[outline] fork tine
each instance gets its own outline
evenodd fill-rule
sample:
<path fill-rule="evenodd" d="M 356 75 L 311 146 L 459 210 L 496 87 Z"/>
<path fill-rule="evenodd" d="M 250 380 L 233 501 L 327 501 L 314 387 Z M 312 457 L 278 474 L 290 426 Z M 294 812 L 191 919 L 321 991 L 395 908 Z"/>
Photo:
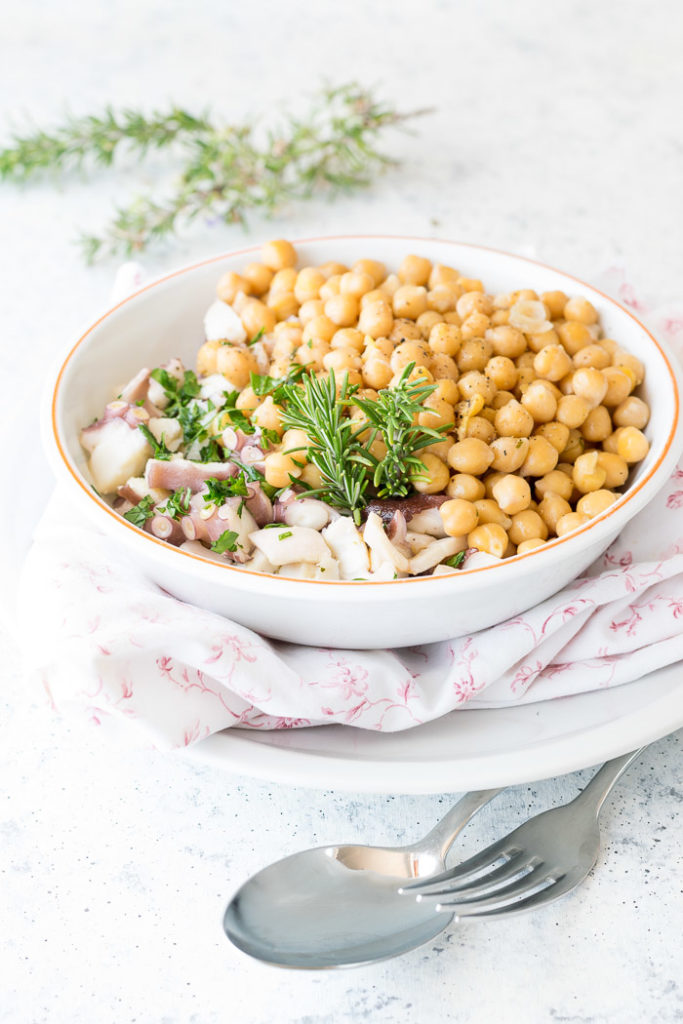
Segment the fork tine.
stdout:
<path fill-rule="evenodd" d="M 416 880 L 401 887 L 399 893 L 428 892 L 432 890 L 434 886 L 441 886 L 452 881 L 458 882 L 495 865 L 501 859 L 509 860 L 513 856 L 517 855 L 522 851 L 511 842 L 512 836 L 507 836 L 486 848 L 479 853 L 462 862 L 454 868 L 439 874 Z"/>
<path fill-rule="evenodd" d="M 577 886 L 582 879 L 569 874 L 559 877 L 543 888 L 534 890 L 527 896 L 518 900 L 514 900 L 486 909 L 484 901 L 458 906 L 451 904 L 437 904 L 436 911 L 446 910 L 450 913 L 455 913 L 456 918 L 465 917 L 474 919 L 483 918 L 505 917 L 525 912 L 552 902 L 566 894 Z"/>
<path fill-rule="evenodd" d="M 510 907 L 516 908 L 520 900 L 543 894 L 551 885 L 563 881 L 564 875 L 556 875 L 552 873 L 531 872 L 530 875 L 498 890 L 489 896 L 469 901 L 459 902 L 458 898 L 459 894 L 455 894 L 454 899 L 441 901 L 436 906 L 437 911 L 444 910 L 454 913 L 457 917 L 478 916 L 492 916 L 500 910 Z"/>
<path fill-rule="evenodd" d="M 476 898 L 496 889 L 502 883 L 516 878 L 521 882 L 520 876 L 527 877 L 542 866 L 543 862 L 540 858 L 532 858 L 528 856 L 522 856 L 521 852 L 517 851 L 504 863 L 499 867 L 478 877 L 471 881 L 456 879 L 454 883 L 442 885 L 438 888 L 431 888 L 427 891 L 420 890 L 415 898 L 419 902 L 453 895 L 460 899 Z"/>

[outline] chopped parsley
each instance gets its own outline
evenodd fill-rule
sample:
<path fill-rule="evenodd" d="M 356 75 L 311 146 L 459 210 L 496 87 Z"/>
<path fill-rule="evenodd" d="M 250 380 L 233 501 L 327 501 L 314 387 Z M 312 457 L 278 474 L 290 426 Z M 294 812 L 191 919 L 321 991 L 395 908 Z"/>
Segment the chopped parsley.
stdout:
<path fill-rule="evenodd" d="M 165 410 L 165 414 L 170 417 L 177 417 L 180 410 L 188 405 L 200 392 L 200 385 L 194 372 L 185 369 L 182 382 L 173 376 L 165 369 L 158 367 L 151 371 L 150 376 L 162 386 L 168 400 Z"/>
<path fill-rule="evenodd" d="M 278 534 L 278 540 L 283 540 L 288 538 L 292 536 L 293 535 L 291 530 Z"/>
<path fill-rule="evenodd" d="M 177 520 L 182 516 L 187 514 L 189 510 L 192 491 L 189 486 L 184 488 L 178 489 L 169 497 L 163 506 L 159 508 L 159 512 L 169 516 L 173 519 Z"/>
<path fill-rule="evenodd" d="M 203 463 L 216 462 L 223 461 L 223 450 L 222 448 L 215 439 L 210 439 L 207 444 L 200 448 L 199 455 L 199 461 Z"/>
<path fill-rule="evenodd" d="M 149 428 L 144 424 L 140 424 L 138 428 L 153 449 L 153 458 L 160 460 L 169 460 L 172 454 L 171 450 L 167 447 L 164 441 L 163 433 L 159 442 Z"/>
<path fill-rule="evenodd" d="M 245 434 L 251 434 L 255 433 L 256 428 L 251 422 L 247 415 L 242 411 L 235 408 L 230 408 L 225 410 L 225 414 L 229 420 L 231 426 L 241 430 Z"/>
<path fill-rule="evenodd" d="M 465 559 L 465 551 L 460 551 L 449 559 L 445 560 L 443 564 L 452 568 L 459 568 L 463 563 Z"/>
<path fill-rule="evenodd" d="M 246 496 L 249 494 L 244 474 L 241 472 L 236 476 L 223 480 L 211 477 L 205 481 L 206 486 L 205 505 L 213 503 L 217 506 L 222 506 L 228 497 L 239 496 Z"/>
<path fill-rule="evenodd" d="M 268 395 L 272 395 L 274 401 L 279 402 L 282 398 L 284 394 L 283 387 L 295 383 L 300 380 L 305 373 L 305 366 L 297 365 L 290 368 L 287 378 L 274 378 L 267 375 L 259 375 L 252 372 L 250 375 L 250 385 L 255 394 L 259 397 L 264 397 Z"/>
<path fill-rule="evenodd" d="M 261 327 L 257 333 L 247 344 L 251 346 L 255 344 L 260 341 L 263 336 L 265 332 L 265 328 Z"/>
<path fill-rule="evenodd" d="M 136 505 L 123 514 L 123 517 L 137 527 L 143 528 L 148 519 L 152 518 L 155 513 L 154 507 L 155 505 L 154 498 L 150 495 L 145 497 Z"/>
<path fill-rule="evenodd" d="M 225 530 L 211 545 L 211 550 L 217 553 L 234 552 L 239 545 L 235 544 L 239 533 L 229 530 Z"/>
<path fill-rule="evenodd" d="M 273 445 L 279 444 L 281 439 L 280 436 L 276 430 L 269 428 L 261 428 L 261 445 L 266 451 Z"/>

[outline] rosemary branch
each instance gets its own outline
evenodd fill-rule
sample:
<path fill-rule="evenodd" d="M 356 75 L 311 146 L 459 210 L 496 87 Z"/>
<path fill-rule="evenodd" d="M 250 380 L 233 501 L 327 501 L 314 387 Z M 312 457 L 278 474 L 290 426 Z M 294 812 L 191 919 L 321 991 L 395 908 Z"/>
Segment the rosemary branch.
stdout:
<path fill-rule="evenodd" d="M 88 262 L 107 255 L 138 253 L 154 240 L 166 238 L 201 216 L 231 224 L 245 224 L 251 211 L 271 216 L 289 201 L 304 200 L 318 194 L 336 195 L 369 185 L 375 173 L 394 162 L 377 148 L 377 138 L 387 127 L 398 126 L 427 112 L 423 110 L 402 113 L 376 100 L 370 91 L 354 83 L 325 89 L 314 99 L 306 117 L 286 116 L 273 128 L 260 133 L 253 123 L 230 126 L 219 124 L 207 114 L 196 116 L 179 107 L 148 115 L 129 109 L 117 113 L 108 107 L 102 115 L 68 119 L 63 126 L 51 132 L 37 131 L 27 135 L 15 135 L 10 146 L 0 151 L 0 179 L 22 182 L 41 170 L 67 171 L 92 166 L 109 166 L 121 150 L 142 157 L 151 149 L 171 148 L 179 163 L 176 187 L 160 199 L 146 194 L 118 208 L 101 235 L 85 234 L 79 239 Z"/>

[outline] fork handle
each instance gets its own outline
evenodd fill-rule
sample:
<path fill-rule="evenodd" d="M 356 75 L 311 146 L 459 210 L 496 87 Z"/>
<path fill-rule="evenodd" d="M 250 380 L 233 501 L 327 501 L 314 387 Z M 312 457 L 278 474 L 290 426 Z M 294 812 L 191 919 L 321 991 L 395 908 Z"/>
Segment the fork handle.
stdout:
<path fill-rule="evenodd" d="M 596 814 L 599 814 L 605 799 L 621 776 L 631 764 L 643 751 L 646 747 L 642 747 L 636 750 L 613 759 L 605 763 L 575 799 L 573 803 L 593 805 Z"/>

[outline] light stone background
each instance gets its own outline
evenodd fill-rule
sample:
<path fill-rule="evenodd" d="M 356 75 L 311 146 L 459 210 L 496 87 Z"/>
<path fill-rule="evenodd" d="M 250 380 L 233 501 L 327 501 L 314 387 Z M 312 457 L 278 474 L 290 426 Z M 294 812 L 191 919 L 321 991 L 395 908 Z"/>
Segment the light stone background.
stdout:
<path fill-rule="evenodd" d="M 504 923 L 472 923 L 397 961 L 342 973 L 288 973 L 261 966 L 232 950 L 219 923 L 226 898 L 250 871 L 299 848 L 330 841 L 405 842 L 427 830 L 453 799 L 446 777 L 443 797 L 379 797 L 257 783 L 173 756 L 104 745 L 99 735 L 56 717 L 20 674 L 12 615 L 14 581 L 30 529 L 52 484 L 38 448 L 37 399 L 46 364 L 106 303 L 114 265 L 85 269 L 72 242 L 76 225 L 96 228 L 116 201 L 157 178 L 162 161 L 145 168 L 125 166 L 92 179 L 0 190 L 2 247 L 1 424 L 6 471 L 3 522 L 2 744 L 0 750 L 0 1021 L 9 1024 L 187 1024 L 293 1024 L 507 1022 L 671 1022 L 683 1019 L 681 732 L 653 745 L 619 785 L 604 812 L 604 849 L 596 872 L 578 892 L 546 910 Z M 676 0 L 604 2 L 385 0 L 366 3 L 115 0 L 105 4 L 32 0 L 3 11 L 0 38 L 0 130 L 30 114 L 42 126 L 68 107 L 86 113 L 108 103 L 152 106 L 171 100 L 199 110 L 207 104 L 235 120 L 314 88 L 324 75 L 334 83 L 357 77 L 403 108 L 437 106 L 412 135 L 394 134 L 386 147 L 404 163 L 363 195 L 287 210 L 275 224 L 252 223 L 248 239 L 355 231 L 433 234 L 524 252 L 588 279 L 612 263 L 625 266 L 640 292 L 659 302 L 680 296 L 683 273 L 683 149 L 680 136 L 683 10 Z M 461 845 L 463 853 L 490 840 L 531 812 L 572 795 L 588 772 L 564 779 L 515 788 L 479 816 Z M 181 241 L 146 258 L 151 273 L 245 242 L 240 229 L 198 227 Z"/>

